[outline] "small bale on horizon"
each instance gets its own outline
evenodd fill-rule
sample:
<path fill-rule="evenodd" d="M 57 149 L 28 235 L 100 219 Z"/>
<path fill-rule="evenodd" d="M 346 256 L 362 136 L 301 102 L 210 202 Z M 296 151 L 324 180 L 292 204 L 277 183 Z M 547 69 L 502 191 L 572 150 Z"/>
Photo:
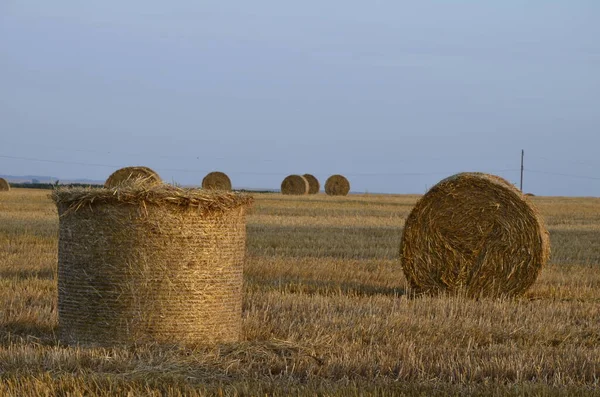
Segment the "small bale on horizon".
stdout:
<path fill-rule="evenodd" d="M 325 191 L 327 195 L 336 196 L 345 196 L 349 193 L 350 189 L 350 184 L 347 178 L 341 175 L 337 174 L 329 177 L 326 182 L 325 187 Z"/>
<path fill-rule="evenodd" d="M 549 235 L 541 216 L 531 202 L 512 184 L 498 176 L 480 173 L 460 173 L 440 181 L 420 198 L 406 220 L 400 247 L 400 256 L 402 269 L 413 290 L 418 293 L 435 294 L 439 293 L 460 294 L 475 298 L 484 297 L 516 296 L 525 292 L 535 281 L 538 275 L 549 259 L 550 251 Z"/>
<path fill-rule="evenodd" d="M 319 192 L 320 188 L 320 184 L 318 180 L 314 175 L 310 174 L 304 174 L 303 176 L 307 181 L 309 185 L 309 189 L 308 194 L 316 194 Z"/>
<path fill-rule="evenodd" d="M 141 180 L 145 186 L 152 186 L 161 184 L 162 180 L 158 174 L 150 168 L 142 166 L 133 166 L 129 167 L 125 167 L 117 170 L 110 175 L 105 182 L 104 187 L 107 188 L 113 188 L 124 185 L 134 184 Z"/>
<path fill-rule="evenodd" d="M 308 194 L 309 190 L 309 183 L 306 178 L 300 175 L 289 175 L 282 181 L 281 186 L 281 193 L 285 195 L 304 195 Z"/>
<path fill-rule="evenodd" d="M 0 191 L 10 191 L 10 185 L 6 179 L 2 178 L 0 178 Z"/>
<path fill-rule="evenodd" d="M 202 182 L 202 189 L 209 189 L 216 190 L 231 191 L 232 189 L 232 184 L 230 179 L 225 173 L 217 171 L 208 173 L 203 179 Z"/>

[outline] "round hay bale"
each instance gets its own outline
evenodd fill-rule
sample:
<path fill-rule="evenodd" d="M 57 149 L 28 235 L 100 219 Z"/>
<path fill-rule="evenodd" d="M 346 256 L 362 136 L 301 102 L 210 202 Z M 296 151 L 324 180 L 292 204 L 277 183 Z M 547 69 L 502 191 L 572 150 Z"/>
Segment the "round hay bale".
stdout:
<path fill-rule="evenodd" d="M 221 190 L 230 191 L 232 190 L 232 186 L 230 178 L 226 174 L 222 172 L 215 171 L 210 173 L 206 175 L 202 181 L 202 188 L 205 189 Z"/>
<path fill-rule="evenodd" d="M 517 188 L 500 177 L 478 173 L 461 173 L 443 180 L 428 191 L 417 203 L 406 220 L 401 243 L 400 254 L 403 271 L 413 289 L 419 293 L 463 293 L 470 297 L 491 296 L 514 296 L 525 292 L 535 281 L 539 273 L 548 260 L 550 252 L 549 236 L 539 213 Z"/>
<path fill-rule="evenodd" d="M 289 175 L 282 181 L 281 186 L 281 193 L 287 195 L 304 195 L 308 194 L 309 188 L 309 183 L 303 176 L 297 175 Z"/>
<path fill-rule="evenodd" d="M 0 178 L 0 191 L 9 191 L 10 189 L 10 185 L 7 180 L 3 179 L 5 178 Z"/>
<path fill-rule="evenodd" d="M 114 172 L 109 176 L 104 185 L 105 188 L 114 188 L 125 184 L 129 184 L 136 180 L 143 180 L 145 185 L 150 186 L 161 184 L 162 180 L 158 174 L 150 168 L 142 166 L 135 166 L 131 167 L 124 167 Z"/>
<path fill-rule="evenodd" d="M 229 192 L 183 189 L 165 184 L 150 187 L 139 182 L 117 189 L 61 188 L 51 193 L 59 211 L 58 302 L 59 336 L 66 343 L 105 346 L 119 344 L 150 343 L 167 343 L 188 344 L 237 341 L 241 331 L 243 268 L 246 232 L 245 221 L 246 209 L 253 199 L 249 196 Z"/>
<path fill-rule="evenodd" d="M 309 189 L 308 194 L 316 194 L 319 192 L 320 188 L 320 184 L 317 178 L 311 174 L 304 174 L 303 176 L 307 181 L 309 185 Z"/>
<path fill-rule="evenodd" d="M 344 176 L 335 174 L 329 177 L 326 182 L 325 187 L 325 191 L 327 195 L 338 196 L 345 196 L 349 193 L 350 189 L 350 184 L 348 180 Z"/>
<path fill-rule="evenodd" d="M 528 192 L 530 193 L 526 193 L 525 196 L 531 197 L 535 197 L 535 194 Z"/>

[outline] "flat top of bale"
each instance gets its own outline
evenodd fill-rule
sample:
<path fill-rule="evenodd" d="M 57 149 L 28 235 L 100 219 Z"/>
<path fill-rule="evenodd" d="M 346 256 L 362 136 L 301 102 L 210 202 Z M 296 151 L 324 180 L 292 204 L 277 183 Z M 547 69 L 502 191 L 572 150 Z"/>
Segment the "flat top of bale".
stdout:
<path fill-rule="evenodd" d="M 197 208 L 199 211 L 209 213 L 226 211 L 237 207 L 250 205 L 253 201 L 253 197 L 246 194 L 223 191 L 215 191 L 191 188 L 182 188 L 165 184 L 153 186 L 149 186 L 140 181 L 135 181 L 131 184 L 110 188 L 93 188 L 71 187 L 58 188 L 52 192 L 51 197 L 57 205 L 67 206 L 69 211 L 76 211 L 81 208 L 102 204 L 125 205 L 147 205 L 188 207 Z"/>

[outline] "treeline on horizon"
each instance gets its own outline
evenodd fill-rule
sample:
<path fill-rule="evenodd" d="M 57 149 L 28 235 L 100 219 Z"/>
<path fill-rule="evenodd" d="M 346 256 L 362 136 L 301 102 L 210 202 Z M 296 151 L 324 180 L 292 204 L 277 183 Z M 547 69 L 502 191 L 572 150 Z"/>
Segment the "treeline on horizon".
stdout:
<path fill-rule="evenodd" d="M 101 188 L 104 186 L 101 184 L 96 184 L 74 183 L 60 184 L 59 182 L 55 183 L 40 183 L 26 182 L 14 183 L 10 183 L 10 188 L 18 188 L 41 189 L 51 190 L 60 187 L 73 187 L 96 188 Z M 237 189 L 233 189 L 233 191 L 244 193 L 276 193 L 276 190 L 259 190 Z"/>

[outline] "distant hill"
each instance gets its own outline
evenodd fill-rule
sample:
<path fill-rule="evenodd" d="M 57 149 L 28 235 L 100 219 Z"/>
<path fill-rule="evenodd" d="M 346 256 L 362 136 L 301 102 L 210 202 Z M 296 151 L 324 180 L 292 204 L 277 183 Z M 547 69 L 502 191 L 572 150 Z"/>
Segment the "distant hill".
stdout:
<path fill-rule="evenodd" d="M 58 179 L 61 184 L 69 184 L 73 183 L 82 184 L 103 184 L 104 181 L 88 179 L 85 178 L 81 179 L 62 179 L 55 177 L 51 176 L 29 175 L 20 176 L 10 175 L 4 175 L 0 174 L 0 177 L 6 179 L 10 183 L 51 183 L 55 183 Z"/>

